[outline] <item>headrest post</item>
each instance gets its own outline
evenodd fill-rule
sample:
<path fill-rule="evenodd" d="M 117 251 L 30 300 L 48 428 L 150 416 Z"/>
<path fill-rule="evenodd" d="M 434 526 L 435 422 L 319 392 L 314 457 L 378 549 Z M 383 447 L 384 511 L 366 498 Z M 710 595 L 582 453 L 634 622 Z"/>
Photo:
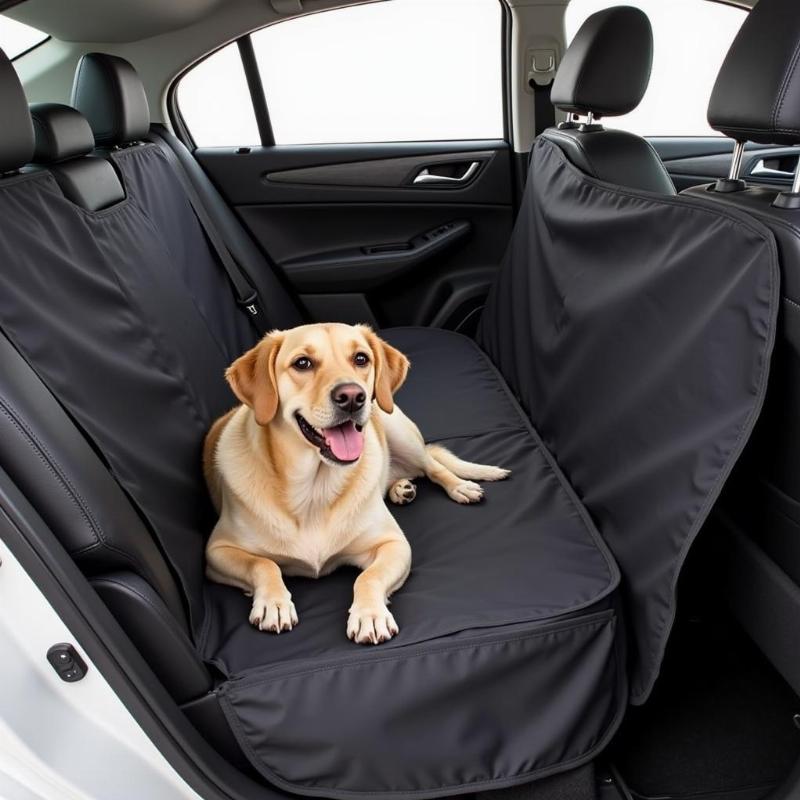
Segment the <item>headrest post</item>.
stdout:
<path fill-rule="evenodd" d="M 792 194 L 800 195 L 800 162 L 799 162 L 794 174 L 792 189 Z"/>
<path fill-rule="evenodd" d="M 744 191 L 747 187 L 746 182 L 740 178 L 745 145 L 745 141 L 735 140 L 731 164 L 728 177 L 716 181 L 712 188 L 716 193 L 730 193 Z"/>
<path fill-rule="evenodd" d="M 592 111 L 588 111 L 587 116 L 587 120 L 586 125 L 590 126 L 594 124 L 594 114 Z"/>
<path fill-rule="evenodd" d="M 733 153 L 728 179 L 733 181 L 738 180 L 741 172 L 741 168 L 745 145 L 744 141 L 735 141 Z"/>

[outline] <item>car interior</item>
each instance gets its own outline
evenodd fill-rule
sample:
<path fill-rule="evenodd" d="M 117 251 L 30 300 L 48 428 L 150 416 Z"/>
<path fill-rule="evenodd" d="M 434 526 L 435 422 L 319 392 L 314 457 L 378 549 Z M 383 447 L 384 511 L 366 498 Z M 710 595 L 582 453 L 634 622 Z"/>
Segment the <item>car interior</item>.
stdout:
<path fill-rule="evenodd" d="M 13 58 L 0 50 L 0 230 L 0 538 L 24 565 L 149 737 L 199 796 L 243 800 L 290 797 L 581 800 L 781 800 L 800 796 L 800 468 L 800 5 L 793 0 L 681 0 L 679 13 L 713 5 L 740 16 L 705 97 L 710 133 L 654 136 L 623 127 L 647 95 L 662 38 L 640 2 L 591 2 L 569 40 L 564 26 L 570 3 L 490 0 L 500 22 L 495 54 L 502 88 L 502 137 L 334 142 L 283 139 L 256 36 L 304 21 L 403 4 L 404 0 L 182 0 L 176 3 L 24 0 L 0 4 L 3 18 L 39 29 L 46 38 Z M 412 576 L 391 602 L 402 632 L 378 647 L 358 647 L 343 635 L 354 572 L 287 581 L 303 623 L 285 636 L 266 634 L 248 624 L 249 598 L 204 576 L 204 546 L 216 520 L 200 466 L 203 440 L 213 421 L 237 404 L 223 373 L 270 330 L 326 321 L 368 324 L 411 359 L 410 376 L 395 398 L 430 442 L 443 443 L 463 458 L 512 468 L 510 480 L 487 486 L 485 503 L 462 508 L 422 480 L 415 503 L 391 509 L 412 544 Z M 258 141 L 204 142 L 181 85 L 218 58 L 233 58 Z M 704 60 L 674 46 L 667 59 Z"/>

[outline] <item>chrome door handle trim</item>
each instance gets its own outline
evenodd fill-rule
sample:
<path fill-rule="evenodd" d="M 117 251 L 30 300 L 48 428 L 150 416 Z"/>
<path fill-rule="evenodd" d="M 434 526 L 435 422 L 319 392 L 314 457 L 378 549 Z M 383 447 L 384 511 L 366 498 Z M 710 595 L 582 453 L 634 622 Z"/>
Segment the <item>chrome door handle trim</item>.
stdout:
<path fill-rule="evenodd" d="M 454 177 L 430 174 L 429 169 L 425 168 L 420 171 L 413 180 L 414 185 L 426 184 L 429 185 L 441 184 L 452 185 L 464 184 L 470 181 L 474 177 L 481 165 L 481 161 L 472 161 L 462 176 Z"/>
<path fill-rule="evenodd" d="M 751 170 L 749 174 L 754 177 L 768 177 L 779 178 L 790 181 L 794 178 L 794 173 L 781 170 L 776 170 L 766 167 L 766 159 L 760 159 Z"/>

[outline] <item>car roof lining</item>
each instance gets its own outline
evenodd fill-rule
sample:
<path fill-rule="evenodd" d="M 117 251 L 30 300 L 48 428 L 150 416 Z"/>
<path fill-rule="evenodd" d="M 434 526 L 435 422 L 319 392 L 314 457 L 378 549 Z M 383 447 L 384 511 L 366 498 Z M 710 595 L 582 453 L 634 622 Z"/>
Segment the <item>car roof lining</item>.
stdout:
<path fill-rule="evenodd" d="M 45 31 L 55 38 L 66 42 L 102 42 L 115 43 L 134 42 L 186 28 L 212 16 L 223 7 L 239 6 L 243 16 L 249 17 L 261 6 L 266 20 L 274 16 L 286 16 L 311 12 L 320 8 L 329 8 L 331 4 L 313 0 L 221 0 L 170 0 L 169 4 L 160 0 L 139 0 L 135 3 L 109 3 L 105 0 L 73 0 L 69 4 L 59 0 L 23 0 L 8 5 L 3 12 L 12 18 Z M 753 6 L 756 0 L 709 0 L 749 8 Z M 509 6 L 530 5 L 531 0 L 507 0 Z M 343 1 L 341 5 L 353 4 Z"/>

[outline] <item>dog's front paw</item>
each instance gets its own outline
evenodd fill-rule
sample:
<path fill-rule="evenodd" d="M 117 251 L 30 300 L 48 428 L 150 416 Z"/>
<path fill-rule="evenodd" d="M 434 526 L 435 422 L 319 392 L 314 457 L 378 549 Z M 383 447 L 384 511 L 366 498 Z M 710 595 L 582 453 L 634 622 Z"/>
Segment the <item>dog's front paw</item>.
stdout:
<path fill-rule="evenodd" d="M 350 610 L 347 626 L 347 635 L 350 640 L 362 644 L 379 644 L 389 640 L 399 632 L 399 627 L 388 609 L 385 605 L 374 609 L 353 606 Z"/>
<path fill-rule="evenodd" d="M 416 487 L 409 479 L 400 479 L 393 484 L 389 491 L 389 497 L 392 502 L 399 505 L 403 505 L 411 503 L 416 498 Z"/>
<path fill-rule="evenodd" d="M 271 595 L 267 593 L 256 591 L 249 618 L 250 623 L 260 630 L 273 632 L 278 634 L 284 631 L 290 631 L 299 621 L 298 616 L 290 595 Z"/>
<path fill-rule="evenodd" d="M 455 501 L 461 504 L 469 504 L 481 502 L 484 497 L 484 490 L 480 485 L 471 481 L 464 481 L 456 485 L 448 491 L 448 495 Z"/>

